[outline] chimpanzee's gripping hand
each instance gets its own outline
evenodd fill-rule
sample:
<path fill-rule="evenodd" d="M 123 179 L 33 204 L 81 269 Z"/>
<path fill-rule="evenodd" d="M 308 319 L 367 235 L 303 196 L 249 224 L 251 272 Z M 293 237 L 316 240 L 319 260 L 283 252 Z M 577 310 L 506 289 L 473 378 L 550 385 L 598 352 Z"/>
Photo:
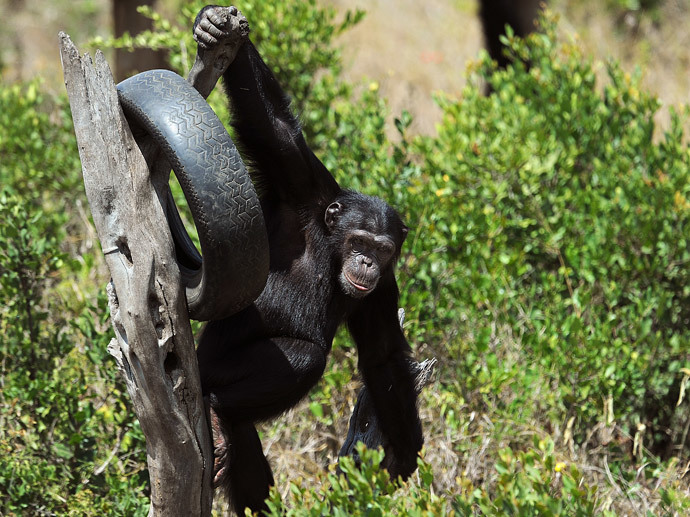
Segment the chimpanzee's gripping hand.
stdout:
<path fill-rule="evenodd" d="M 247 39 L 250 30 L 247 20 L 235 6 L 226 7 L 211 5 L 203 8 L 199 13 L 195 21 L 193 30 L 194 38 L 198 45 L 196 59 L 188 78 L 188 80 L 201 94 L 205 98 L 210 94 L 218 80 L 235 58 L 239 49 Z"/>

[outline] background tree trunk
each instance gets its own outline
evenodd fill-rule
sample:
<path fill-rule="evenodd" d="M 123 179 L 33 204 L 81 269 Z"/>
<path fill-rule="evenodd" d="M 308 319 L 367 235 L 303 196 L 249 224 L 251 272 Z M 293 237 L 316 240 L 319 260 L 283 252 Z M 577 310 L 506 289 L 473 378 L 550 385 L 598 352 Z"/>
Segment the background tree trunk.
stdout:
<path fill-rule="evenodd" d="M 166 53 L 160 50 L 144 49 L 137 49 L 131 52 L 123 49 L 117 49 L 115 53 L 115 76 L 118 82 L 138 72 L 160 68 L 168 68 Z M 151 20 L 137 12 L 138 7 L 144 5 L 151 6 L 155 4 L 155 0 L 112 0 L 114 31 L 115 37 L 120 37 L 124 32 L 128 32 L 133 36 L 145 30 L 152 28 Z"/>
<path fill-rule="evenodd" d="M 110 69 L 101 52 L 96 52 L 95 64 L 89 56 L 80 57 L 76 48 L 67 35 L 60 33 L 60 45 L 65 83 L 69 97 L 82 166 L 87 197 L 112 280 L 108 287 L 111 314 L 116 337 L 109 346 L 123 374 L 147 443 L 147 456 L 151 487 L 150 516 L 207 516 L 211 512 L 213 459 L 209 430 L 202 398 L 193 338 L 172 240 L 164 213 L 169 167 L 159 167 L 160 171 L 151 173 L 122 113 Z"/>

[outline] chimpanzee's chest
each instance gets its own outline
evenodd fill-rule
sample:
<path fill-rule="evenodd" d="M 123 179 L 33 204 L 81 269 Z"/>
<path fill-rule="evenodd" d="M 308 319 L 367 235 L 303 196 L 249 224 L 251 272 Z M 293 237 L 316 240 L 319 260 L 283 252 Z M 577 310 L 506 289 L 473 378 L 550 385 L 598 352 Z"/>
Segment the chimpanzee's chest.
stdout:
<path fill-rule="evenodd" d="M 271 268 L 265 289 L 254 304 L 261 314 L 265 329 L 271 336 L 286 336 L 309 340 L 329 348 L 335 332 L 345 317 L 346 309 L 341 291 L 330 260 L 306 246 L 301 254 L 280 268 Z"/>

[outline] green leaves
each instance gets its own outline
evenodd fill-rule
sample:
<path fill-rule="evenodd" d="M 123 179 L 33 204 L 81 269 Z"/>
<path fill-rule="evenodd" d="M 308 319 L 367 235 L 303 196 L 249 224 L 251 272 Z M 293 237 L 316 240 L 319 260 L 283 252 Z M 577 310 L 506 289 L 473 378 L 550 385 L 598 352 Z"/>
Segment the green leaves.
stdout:
<path fill-rule="evenodd" d="M 143 453 L 142 436 L 131 427 L 132 416 L 123 403 L 123 390 L 116 390 L 114 367 L 105 360 L 110 331 L 100 318 L 108 316 L 105 302 L 94 312 L 88 302 L 103 285 L 97 282 L 100 251 L 92 245 L 85 245 L 79 231 L 93 232 L 81 207 L 85 205 L 81 183 L 79 160 L 65 100 L 43 96 L 36 82 L 21 86 L 0 86 L 0 254 L 0 422 L 0 492 L 0 513 L 32 515 L 43 512 L 82 515 L 112 515 L 116 506 L 121 505 L 121 514 L 132 515 L 143 500 L 142 491 L 146 479 L 139 474 L 141 467 L 115 456 L 110 469 L 96 470 L 110 455 L 117 431 L 123 434 L 119 454 Z M 108 404 L 116 405 L 118 418 L 98 409 Z M 103 379 L 112 381 L 106 390 Z M 87 349 L 91 362 L 82 353 Z"/>
<path fill-rule="evenodd" d="M 55 208 L 49 196 L 41 200 L 42 194 L 53 189 L 70 189 L 79 188 L 80 180 L 80 167 L 68 109 L 65 103 L 55 110 L 51 99 L 45 98 L 41 91 L 39 81 L 34 81 L 25 85 L 0 85 L 0 173 L 4 189 L 10 188 L 16 193 L 26 196 L 35 203 L 42 201 L 50 208 Z M 50 169 L 51 164 L 59 165 L 58 169 Z"/>
<path fill-rule="evenodd" d="M 534 447 L 517 453 L 510 449 L 504 449 L 498 452 L 499 458 L 494 467 L 499 474 L 497 483 L 491 495 L 465 482 L 461 495 L 456 498 L 454 506 L 461 515 L 474 514 L 478 508 L 482 515 L 556 516 L 565 514 L 578 516 L 615 515 L 611 512 L 597 510 L 596 505 L 597 497 L 595 489 L 586 484 L 582 474 L 575 465 L 568 466 L 565 462 L 558 460 L 554 452 L 554 444 L 549 440 L 535 440 Z"/>
<path fill-rule="evenodd" d="M 530 62 L 497 71 L 487 58 L 473 66 L 468 85 L 459 98 L 438 95 L 443 115 L 436 135 L 413 136 L 410 113 L 390 114 L 375 82 L 354 87 L 339 80 L 340 52 L 332 46 L 336 35 L 361 20 L 362 12 L 347 13 L 338 22 L 335 13 L 309 0 L 247 3 L 240 6 L 252 25 L 252 37 L 293 98 L 311 145 L 344 186 L 382 197 L 401 211 L 410 229 L 398 270 L 406 334 L 418 358 L 437 356 L 440 378 L 419 397 L 429 448 L 415 475 L 399 490 L 379 466 L 383 452 L 360 450 L 362 466 L 343 458 L 340 476 L 333 471 L 277 482 L 290 490 L 282 501 L 276 490 L 270 501 L 271 515 L 536 515 L 599 515 L 641 506 L 670 514 L 688 513 L 687 484 L 681 478 L 689 404 L 690 362 L 690 249 L 687 230 L 690 216 L 690 157 L 686 143 L 687 109 L 671 113 L 671 126 L 663 132 L 653 122 L 661 104 L 613 61 L 602 67 L 583 55 L 575 44 L 558 39 L 552 20 L 525 42 L 508 33 L 509 52 Z M 103 285 L 108 280 L 84 210 L 77 154 L 66 102 L 43 95 L 39 84 L 0 87 L 0 367 L 0 492 L 0 513 L 17 514 L 133 515 L 147 511 L 144 436 L 129 410 L 125 389 L 105 350 L 111 336 Z M 330 367 L 302 409 L 264 432 L 321 441 L 311 463 L 321 465 L 334 455 L 353 397 L 356 358 L 344 335 L 339 333 Z M 192 20 L 205 1 L 183 4 L 177 20 L 168 20 L 148 9 L 155 30 L 109 44 L 168 47 L 174 68 L 184 74 L 193 59 Z M 210 101 L 225 121 L 228 117 L 222 94 L 215 92 Z M 481 85 L 489 80 L 494 93 L 484 97 Z"/>
<path fill-rule="evenodd" d="M 671 345 L 678 340 L 688 342 L 688 281 L 687 261 L 690 253 L 685 236 L 690 214 L 685 205 L 689 189 L 690 156 L 687 147 L 677 145 L 683 122 L 676 116 L 668 134 L 655 141 L 655 116 L 660 101 L 640 90 L 636 78 L 623 72 L 616 63 L 608 63 L 604 90 L 596 84 L 595 68 L 574 45 L 558 43 L 552 24 L 546 23 L 543 34 L 534 35 L 524 42 L 507 35 L 506 42 L 514 55 L 529 58 L 531 69 L 519 65 L 496 71 L 487 59 L 478 68 L 488 78 L 495 93 L 486 99 L 471 85 L 459 100 L 440 99 L 445 114 L 438 135 L 417 139 L 411 152 L 421 157 L 427 189 L 421 191 L 422 199 L 407 198 L 405 206 L 414 221 L 433 203 L 437 223 L 426 228 L 421 255 L 439 263 L 433 278 L 444 278 L 431 316 L 470 340 L 451 349 L 468 347 L 465 382 L 482 390 L 496 381 L 495 387 L 519 384 L 515 378 L 502 379 L 502 360 L 517 359 L 528 371 L 536 364 L 572 399 L 568 406 L 578 413 L 583 431 L 601 418 L 601 401 L 613 393 L 615 414 L 625 429 L 644 418 L 663 427 L 674 425 L 667 415 L 688 411 L 687 407 L 671 409 L 668 402 L 660 402 L 666 409 L 656 413 L 644 400 L 667 400 L 677 388 L 677 364 L 688 360 L 688 353 Z M 513 358 L 496 333 L 488 350 L 485 335 L 457 323 L 466 314 L 469 321 L 489 320 L 519 334 L 524 353 Z M 431 275 L 413 270 L 406 300 L 419 307 L 415 286 L 428 290 Z M 429 250 L 445 250 L 432 259 Z M 655 438 L 650 435 L 646 443 L 653 447 Z M 665 427 L 673 434 L 681 429 Z"/>
<path fill-rule="evenodd" d="M 380 450 L 367 450 L 361 443 L 356 447 L 361 461 L 361 466 L 356 466 L 352 458 L 346 457 L 339 459 L 341 472 L 336 474 L 333 469 L 327 474 L 322 475 L 319 483 L 312 487 L 304 487 L 299 480 L 290 480 L 288 501 L 282 501 L 277 490 L 273 489 L 268 503 L 270 511 L 267 515 L 293 517 L 331 515 L 344 517 L 355 516 L 374 516 L 403 515 L 426 517 L 449 515 L 449 511 L 443 499 L 433 494 L 431 487 L 433 476 L 431 467 L 419 460 L 420 484 L 402 484 L 408 490 L 397 490 L 398 484 L 379 466 L 385 454 Z"/>

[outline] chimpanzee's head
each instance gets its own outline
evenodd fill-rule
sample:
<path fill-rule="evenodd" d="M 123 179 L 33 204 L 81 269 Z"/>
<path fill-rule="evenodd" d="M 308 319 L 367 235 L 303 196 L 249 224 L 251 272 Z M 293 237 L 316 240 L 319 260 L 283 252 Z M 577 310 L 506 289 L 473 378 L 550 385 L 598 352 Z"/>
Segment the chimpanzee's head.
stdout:
<path fill-rule="evenodd" d="M 363 298 L 375 289 L 380 279 L 387 271 L 392 270 L 399 255 L 408 230 L 395 210 L 379 198 L 367 196 L 351 191 L 344 191 L 326 209 L 324 218 L 326 226 L 335 240 L 340 259 L 341 269 L 339 276 L 339 283 L 344 293 L 354 298 Z"/>

